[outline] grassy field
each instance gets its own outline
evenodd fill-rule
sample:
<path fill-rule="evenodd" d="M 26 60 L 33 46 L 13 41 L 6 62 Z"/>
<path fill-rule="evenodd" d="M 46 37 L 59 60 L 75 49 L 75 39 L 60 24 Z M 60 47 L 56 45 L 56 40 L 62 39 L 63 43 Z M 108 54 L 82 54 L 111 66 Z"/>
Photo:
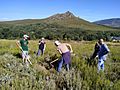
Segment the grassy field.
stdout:
<path fill-rule="evenodd" d="M 29 41 L 29 53 L 31 57 L 30 59 L 33 64 L 28 67 L 27 65 L 22 63 L 22 59 L 20 58 L 20 54 L 21 52 L 15 43 L 18 40 L 0 40 L 0 86 L 0 90 L 120 90 L 120 43 L 116 43 L 106 42 L 109 48 L 110 48 L 110 52 L 108 56 L 107 60 L 105 63 L 105 72 L 103 72 L 97 73 L 97 60 L 98 59 L 94 60 L 90 65 L 89 58 L 92 53 L 94 49 L 94 47 L 95 41 L 90 42 L 86 42 L 82 41 L 83 42 L 69 41 L 71 42 L 65 41 L 72 45 L 74 53 L 72 56 L 72 62 L 70 71 L 68 73 L 63 67 L 62 72 L 58 73 L 54 68 L 49 70 L 48 70 L 43 66 L 50 66 L 46 62 L 46 60 L 53 60 L 58 57 L 60 57 L 59 53 L 58 53 L 54 44 L 54 41 L 46 41 L 47 45 L 46 50 L 44 55 L 42 56 L 37 57 L 36 54 L 38 47 L 38 40 L 33 41 Z"/>

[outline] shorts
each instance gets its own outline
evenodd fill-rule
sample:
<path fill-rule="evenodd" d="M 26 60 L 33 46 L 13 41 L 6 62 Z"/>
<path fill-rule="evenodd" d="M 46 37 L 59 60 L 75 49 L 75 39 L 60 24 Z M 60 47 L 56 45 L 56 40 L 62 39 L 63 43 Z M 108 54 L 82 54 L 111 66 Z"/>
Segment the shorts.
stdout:
<path fill-rule="evenodd" d="M 22 58 L 27 58 L 28 56 L 28 51 L 23 51 L 22 54 Z"/>

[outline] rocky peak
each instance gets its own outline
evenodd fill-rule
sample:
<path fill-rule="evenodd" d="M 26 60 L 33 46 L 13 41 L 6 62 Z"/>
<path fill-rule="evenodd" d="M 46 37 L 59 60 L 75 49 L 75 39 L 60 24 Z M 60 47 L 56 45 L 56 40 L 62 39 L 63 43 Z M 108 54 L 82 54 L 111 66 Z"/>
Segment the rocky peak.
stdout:
<path fill-rule="evenodd" d="M 73 15 L 74 14 L 69 11 L 68 11 L 63 14 L 63 15 L 67 17 L 76 17 Z"/>
<path fill-rule="evenodd" d="M 68 18 L 72 18 L 75 17 L 74 14 L 69 11 L 66 12 L 61 14 L 56 14 L 52 16 L 48 17 L 48 19 L 49 19 L 52 20 L 50 19 L 55 20 L 60 20 Z"/>

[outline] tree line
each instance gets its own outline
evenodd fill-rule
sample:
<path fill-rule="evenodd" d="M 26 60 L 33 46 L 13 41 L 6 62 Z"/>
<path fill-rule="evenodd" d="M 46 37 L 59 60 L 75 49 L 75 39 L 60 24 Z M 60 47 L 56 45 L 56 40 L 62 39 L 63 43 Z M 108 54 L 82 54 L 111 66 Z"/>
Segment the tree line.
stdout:
<path fill-rule="evenodd" d="M 39 38 L 43 37 L 50 40 L 56 39 L 71 40 L 80 40 L 78 41 L 84 40 L 89 41 L 96 40 L 100 38 L 103 38 L 108 41 L 110 40 L 110 37 L 115 36 L 120 36 L 120 30 L 116 31 L 108 31 L 102 30 L 104 31 L 90 30 L 85 30 L 81 28 L 70 28 L 61 26 L 54 23 L 54 24 L 38 23 L 36 24 L 17 24 L 19 25 L 15 24 L 16 25 L 10 24 L 0 24 L 0 39 L 17 39 L 22 38 L 23 34 L 25 33 L 29 35 L 31 39 L 41 39 Z"/>

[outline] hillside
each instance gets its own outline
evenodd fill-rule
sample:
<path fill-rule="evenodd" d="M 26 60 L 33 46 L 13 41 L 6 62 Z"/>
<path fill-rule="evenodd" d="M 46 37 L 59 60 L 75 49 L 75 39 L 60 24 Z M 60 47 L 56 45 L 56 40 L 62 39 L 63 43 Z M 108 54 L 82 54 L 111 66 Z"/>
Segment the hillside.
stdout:
<path fill-rule="evenodd" d="M 96 24 L 108 26 L 115 27 L 119 27 L 120 29 L 120 18 L 111 18 L 113 19 L 108 19 L 96 21 L 94 23 Z"/>
<path fill-rule="evenodd" d="M 92 40 L 96 40 L 100 38 L 104 38 L 106 40 L 110 40 L 110 37 L 115 36 L 117 37 L 120 36 L 120 29 L 110 27 L 106 26 L 98 25 L 92 23 L 78 17 L 77 17 L 72 13 L 68 11 L 67 12 L 60 14 L 56 14 L 51 16 L 47 18 L 41 19 L 30 19 L 22 20 L 10 21 L 0 22 L 0 39 L 12 39 L 21 38 L 25 32 L 26 33 L 29 35 L 30 35 L 31 39 L 40 39 L 41 37 L 45 37 L 47 39 L 51 40 L 56 39 L 73 40 L 86 40 L 90 41 Z"/>
<path fill-rule="evenodd" d="M 110 30 L 111 29 L 112 31 L 112 28 L 107 27 L 94 24 L 81 18 L 77 17 L 72 13 L 68 11 L 62 14 L 57 14 L 49 17 L 43 20 L 44 22 L 52 24 L 50 23 L 53 23 L 66 27 L 79 28 L 89 30 Z"/>
<path fill-rule="evenodd" d="M 44 19 L 30 19 L 20 20 L 10 21 L 0 22 L 0 24 L 6 24 L 21 25 L 35 24 L 39 23 L 54 24 L 60 26 L 62 26 L 67 28 L 71 27 L 69 28 L 79 28 L 89 30 L 96 30 L 94 31 L 99 30 L 116 30 L 109 27 L 102 26 L 91 23 L 85 20 L 75 16 L 74 14 L 68 11 L 67 12 L 60 14 L 56 14 Z"/>

